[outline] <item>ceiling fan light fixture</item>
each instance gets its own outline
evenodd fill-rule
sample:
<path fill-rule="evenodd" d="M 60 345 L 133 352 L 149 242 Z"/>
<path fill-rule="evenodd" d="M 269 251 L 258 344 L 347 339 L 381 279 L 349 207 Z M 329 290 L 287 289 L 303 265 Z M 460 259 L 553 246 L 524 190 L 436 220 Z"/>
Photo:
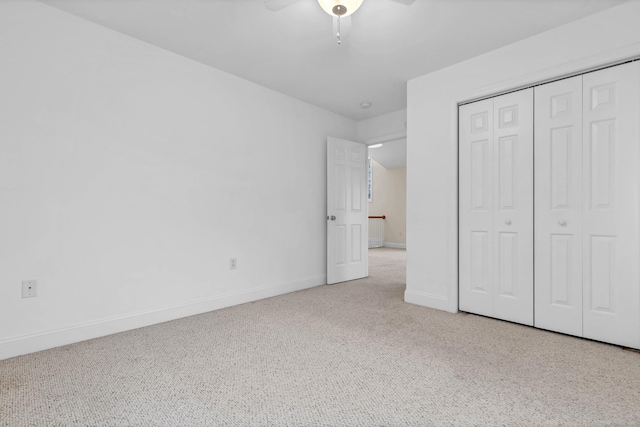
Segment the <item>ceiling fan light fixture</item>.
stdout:
<path fill-rule="evenodd" d="M 334 17 L 343 17 L 348 16 L 355 12 L 362 4 L 364 0 L 317 0 L 325 12 Z"/>

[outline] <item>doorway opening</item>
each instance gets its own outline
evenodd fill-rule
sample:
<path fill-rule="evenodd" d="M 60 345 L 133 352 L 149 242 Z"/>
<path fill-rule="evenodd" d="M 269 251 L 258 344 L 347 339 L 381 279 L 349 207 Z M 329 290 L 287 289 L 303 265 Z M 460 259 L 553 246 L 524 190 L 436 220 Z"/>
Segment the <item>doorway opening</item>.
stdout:
<path fill-rule="evenodd" d="M 400 282 L 406 286 L 406 139 L 384 143 L 381 147 L 369 149 L 368 168 L 369 172 L 368 195 L 368 223 L 369 237 L 368 242 L 369 276 L 377 280 L 384 280 L 394 284 Z"/>
<path fill-rule="evenodd" d="M 368 224 L 369 234 L 368 245 L 369 249 L 382 247 L 402 249 L 406 249 L 406 140 L 386 144 L 380 148 L 369 149 L 368 168 L 369 172 L 368 193 Z M 402 156 L 398 156 L 397 160 L 391 159 L 383 153 L 381 149 L 393 150 L 392 144 L 399 144 L 404 151 Z"/>

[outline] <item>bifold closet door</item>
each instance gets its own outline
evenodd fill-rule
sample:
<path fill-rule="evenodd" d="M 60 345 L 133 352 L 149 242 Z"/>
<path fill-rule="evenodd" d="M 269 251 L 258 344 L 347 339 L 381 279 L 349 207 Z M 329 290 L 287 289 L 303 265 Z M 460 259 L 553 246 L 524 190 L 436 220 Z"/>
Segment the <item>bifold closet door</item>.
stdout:
<path fill-rule="evenodd" d="M 582 272 L 582 170 L 583 166 L 582 109 L 582 75 L 535 87 L 535 108 L 535 175 L 535 326 L 572 335 L 582 336 L 583 287 Z"/>
<path fill-rule="evenodd" d="M 533 88 L 520 91 L 459 107 L 459 295 L 459 305 L 462 310 L 529 325 L 533 325 Z"/>
<path fill-rule="evenodd" d="M 535 91 L 535 326 L 565 333 L 640 349 L 640 63 L 634 62 L 539 86 Z"/>
<path fill-rule="evenodd" d="M 489 316 L 493 316 L 493 204 L 493 98 L 465 105 L 459 107 L 459 306 L 461 310 Z"/>
<path fill-rule="evenodd" d="M 640 123 L 640 62 L 633 62 L 583 75 L 583 331 L 584 337 L 632 347 L 640 348 Z"/>

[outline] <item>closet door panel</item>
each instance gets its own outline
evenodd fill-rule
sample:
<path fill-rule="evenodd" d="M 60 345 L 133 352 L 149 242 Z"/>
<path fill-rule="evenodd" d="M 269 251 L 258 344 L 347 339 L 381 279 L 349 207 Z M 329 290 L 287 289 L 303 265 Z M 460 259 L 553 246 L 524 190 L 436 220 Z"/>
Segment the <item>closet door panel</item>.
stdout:
<path fill-rule="evenodd" d="M 640 348 L 640 207 L 640 63 L 635 62 L 585 74 L 583 82 L 583 177 L 584 181 L 583 198 L 584 202 L 583 251 L 583 327 L 585 337 L 632 347 Z"/>
<path fill-rule="evenodd" d="M 493 316 L 493 226 L 492 222 L 493 206 L 493 100 L 487 100 L 465 105 L 459 108 L 459 269 L 459 306 L 461 310 L 489 316 Z"/>
<path fill-rule="evenodd" d="M 535 87 L 535 175 L 535 326 L 546 329 L 582 337 L 582 103 L 582 75 Z"/>
<path fill-rule="evenodd" d="M 494 98 L 494 149 L 493 153 L 494 205 L 493 225 L 494 233 L 494 258 L 493 262 L 494 282 L 494 317 L 533 326 L 533 89 L 526 89 Z"/>

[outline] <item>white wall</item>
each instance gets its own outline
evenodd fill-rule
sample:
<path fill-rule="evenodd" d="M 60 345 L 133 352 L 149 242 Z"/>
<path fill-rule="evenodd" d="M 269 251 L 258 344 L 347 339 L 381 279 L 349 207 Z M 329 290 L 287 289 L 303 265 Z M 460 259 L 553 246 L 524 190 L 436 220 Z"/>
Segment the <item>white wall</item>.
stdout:
<path fill-rule="evenodd" d="M 355 140 L 358 126 L 352 121 L 32 1 L 0 2 L 0 359 L 7 357 L 326 283 L 326 135 Z M 21 299 L 21 280 L 38 279 L 39 297 Z M 229 271 L 229 257 L 238 257 L 238 270 Z"/>
<path fill-rule="evenodd" d="M 404 299 L 408 302 L 455 312 L 458 308 L 457 275 L 457 103 L 540 82 L 558 76 L 581 71 L 619 60 L 640 55 L 640 2 L 633 1 L 433 73 L 408 81 L 407 241 L 407 288 Z"/>
<path fill-rule="evenodd" d="M 407 118 L 407 110 L 400 110 L 357 122 L 359 140 L 368 143 L 376 143 L 405 137 Z"/>

